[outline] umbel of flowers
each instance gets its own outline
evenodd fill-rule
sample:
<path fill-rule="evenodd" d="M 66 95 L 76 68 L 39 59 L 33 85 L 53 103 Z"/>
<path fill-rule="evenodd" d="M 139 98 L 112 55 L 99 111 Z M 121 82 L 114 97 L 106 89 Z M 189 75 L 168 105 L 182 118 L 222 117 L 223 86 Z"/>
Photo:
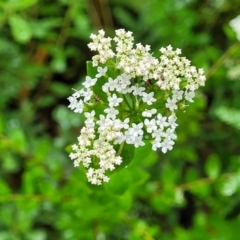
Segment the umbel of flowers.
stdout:
<path fill-rule="evenodd" d="M 115 38 L 105 37 L 105 31 L 100 30 L 97 35 L 91 34 L 92 41 L 87 45 L 91 50 L 97 53 L 87 65 L 88 75 L 83 83 L 82 89 L 76 90 L 68 99 L 70 103 L 69 108 L 78 113 L 83 113 L 85 117 L 85 123 L 78 138 L 78 143 L 73 145 L 70 157 L 74 162 L 74 166 L 78 167 L 81 163 L 87 170 L 86 174 L 89 182 L 99 185 L 110 180 L 106 174 L 125 162 L 124 155 L 128 149 L 137 148 L 144 145 L 146 141 L 150 142 L 154 151 L 158 149 L 165 153 L 173 148 L 174 142 L 177 137 L 175 131 L 177 124 L 176 110 L 185 108 L 193 99 L 197 88 L 204 85 L 205 81 L 204 71 L 191 65 L 189 60 L 180 56 L 182 50 L 178 49 L 174 50 L 170 45 L 159 50 L 161 54 L 159 58 L 152 56 L 149 45 L 144 46 L 140 43 L 134 44 L 134 39 L 131 32 L 120 29 L 115 31 Z"/>

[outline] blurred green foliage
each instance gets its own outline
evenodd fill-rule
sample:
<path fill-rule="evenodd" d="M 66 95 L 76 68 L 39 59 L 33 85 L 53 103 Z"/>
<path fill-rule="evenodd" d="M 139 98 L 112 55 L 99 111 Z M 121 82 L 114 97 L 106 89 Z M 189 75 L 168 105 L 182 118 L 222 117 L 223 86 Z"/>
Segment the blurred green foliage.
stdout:
<path fill-rule="evenodd" d="M 239 132 L 240 112 L 239 92 L 240 88 L 240 75 L 236 68 L 240 63 L 240 45 L 228 22 L 239 14 L 240 4 L 238 0 L 169 0 L 165 1 L 151 0 L 147 1 L 111 0 L 55 0 L 0 0 L 0 85 L 1 89 L 0 106 L 0 240 L 93 240 L 136 240 L 145 239 L 178 240 L 199 239 L 218 240 L 222 239 L 233 240 L 240 239 L 240 136 Z M 179 117 L 177 130 L 178 140 L 173 150 L 165 155 L 150 151 L 148 146 L 137 149 L 133 161 L 125 168 L 113 174 L 109 183 L 99 187 L 88 184 L 82 168 L 74 169 L 67 150 L 68 146 L 76 141 L 82 124 L 81 116 L 73 113 L 67 107 L 68 103 L 66 99 L 72 92 L 72 88 L 79 88 L 86 73 L 86 61 L 91 59 L 91 54 L 87 47 L 90 33 L 102 28 L 111 34 L 115 28 L 124 28 L 133 32 L 137 42 L 151 45 L 153 50 L 157 55 L 159 48 L 170 44 L 183 50 L 183 55 L 192 60 L 193 64 L 206 70 L 207 82 L 193 104 Z"/>

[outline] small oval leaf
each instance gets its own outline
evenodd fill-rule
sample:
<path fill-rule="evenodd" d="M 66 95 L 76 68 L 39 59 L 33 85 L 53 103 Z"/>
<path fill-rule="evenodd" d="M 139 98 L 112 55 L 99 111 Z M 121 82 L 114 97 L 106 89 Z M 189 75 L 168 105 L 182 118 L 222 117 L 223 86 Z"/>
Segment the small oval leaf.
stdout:
<path fill-rule="evenodd" d="M 32 32 L 30 27 L 28 23 L 25 19 L 18 15 L 13 15 L 9 17 L 9 23 L 11 27 L 12 34 L 15 40 L 20 43 L 26 43 L 30 40 L 32 36 Z"/>

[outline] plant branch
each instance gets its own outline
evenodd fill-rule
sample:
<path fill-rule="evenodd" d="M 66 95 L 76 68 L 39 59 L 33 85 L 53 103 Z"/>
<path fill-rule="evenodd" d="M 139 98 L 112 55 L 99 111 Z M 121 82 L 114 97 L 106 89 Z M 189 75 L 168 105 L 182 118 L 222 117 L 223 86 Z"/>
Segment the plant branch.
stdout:
<path fill-rule="evenodd" d="M 228 49 L 215 63 L 208 71 L 206 74 L 206 78 L 209 79 L 216 71 L 224 62 L 227 58 L 231 56 L 240 46 L 240 42 L 238 41 L 235 43 L 230 47 Z"/>

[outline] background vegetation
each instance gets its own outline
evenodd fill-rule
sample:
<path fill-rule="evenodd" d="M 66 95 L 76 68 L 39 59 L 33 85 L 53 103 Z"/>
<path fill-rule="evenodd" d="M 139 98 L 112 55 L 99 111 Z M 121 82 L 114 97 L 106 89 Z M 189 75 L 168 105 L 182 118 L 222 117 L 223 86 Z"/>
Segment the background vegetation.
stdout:
<path fill-rule="evenodd" d="M 126 240 L 151 240 L 155 239 L 168 240 L 237 240 L 240 235 L 240 112 L 239 92 L 240 88 L 240 44 L 236 39 L 236 35 L 229 26 L 229 21 L 239 14 L 240 4 L 239 0 L 147 0 L 100 0 L 0 0 L 0 201 L 0 240 L 7 240 Z M 133 31 L 136 41 L 151 45 L 153 52 L 158 53 L 159 47 L 170 45 L 183 49 L 183 54 L 199 68 L 204 68 L 207 76 L 206 86 L 202 88 L 194 102 L 185 112 L 179 116 L 177 133 L 178 137 L 175 147 L 170 153 L 164 154 L 148 151 L 149 146 L 138 149 L 133 160 L 129 166 L 113 175 L 110 182 L 100 187 L 93 186 L 87 183 L 83 168 L 75 169 L 68 155 L 67 146 L 76 142 L 82 123 L 81 117 L 67 108 L 68 102 L 66 98 L 72 93 L 72 88 L 78 89 L 86 73 L 85 63 L 92 56 L 87 47 L 90 33 L 102 28 L 112 35 L 114 29 L 121 28 Z"/>

